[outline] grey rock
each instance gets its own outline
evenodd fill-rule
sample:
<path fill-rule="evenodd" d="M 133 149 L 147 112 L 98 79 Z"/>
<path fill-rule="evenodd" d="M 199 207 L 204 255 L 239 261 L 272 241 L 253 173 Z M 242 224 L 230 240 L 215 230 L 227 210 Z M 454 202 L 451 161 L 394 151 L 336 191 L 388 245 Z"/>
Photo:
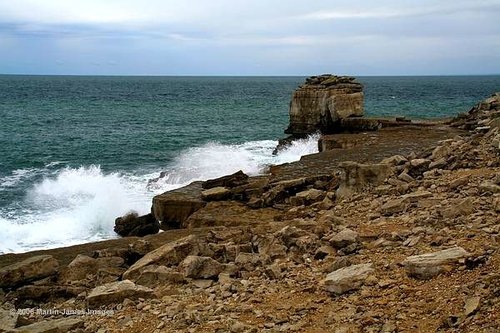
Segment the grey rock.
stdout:
<path fill-rule="evenodd" d="M 207 279 L 217 277 L 224 269 L 224 265 L 209 257 L 193 256 L 188 256 L 180 263 L 179 267 L 180 271 L 187 277 L 197 279 Z"/>
<path fill-rule="evenodd" d="M 371 274 L 374 270 L 371 263 L 366 264 L 354 265 L 336 270 L 336 271 L 329 273 L 323 282 L 325 287 L 327 291 L 337 294 L 342 294 L 348 291 L 358 289 L 362 286 L 364 282 Z"/>
<path fill-rule="evenodd" d="M 331 244 L 334 248 L 339 249 L 343 248 L 357 242 L 359 237 L 358 233 L 350 229 L 346 228 L 344 229 L 333 236 L 329 240 Z"/>
<path fill-rule="evenodd" d="M 402 263 L 408 275 L 420 279 L 429 279 L 439 274 L 450 270 L 458 264 L 460 259 L 466 258 L 471 255 L 467 251 L 460 247 L 455 247 L 450 249 L 408 257 Z"/>
<path fill-rule="evenodd" d="M 95 288 L 90 292 L 86 299 L 90 307 L 96 307 L 113 303 L 122 303 L 127 298 L 133 300 L 140 298 L 149 298 L 153 296 L 153 290 L 143 286 L 137 285 L 133 282 L 129 280 L 122 280 L 124 281 L 113 282 L 102 285 Z"/>

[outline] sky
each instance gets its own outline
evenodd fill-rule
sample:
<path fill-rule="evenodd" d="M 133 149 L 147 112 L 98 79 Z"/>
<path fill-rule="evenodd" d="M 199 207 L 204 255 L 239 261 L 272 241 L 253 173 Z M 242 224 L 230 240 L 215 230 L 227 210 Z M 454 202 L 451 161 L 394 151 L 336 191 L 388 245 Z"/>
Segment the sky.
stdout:
<path fill-rule="evenodd" d="M 297 75 L 302 76 L 324 73 L 356 75 L 437 75 L 500 74 L 500 0 L 364 0 L 315 0 L 307 1 L 286 0 L 80 0 L 0 0 L 0 74 L 143 75 Z"/>

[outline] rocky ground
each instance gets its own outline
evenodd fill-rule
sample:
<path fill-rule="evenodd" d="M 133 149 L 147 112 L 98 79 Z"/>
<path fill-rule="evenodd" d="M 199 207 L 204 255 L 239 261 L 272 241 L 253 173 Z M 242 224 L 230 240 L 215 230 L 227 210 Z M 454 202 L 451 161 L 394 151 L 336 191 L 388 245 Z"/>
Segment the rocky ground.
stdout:
<path fill-rule="evenodd" d="M 197 191 L 203 200 L 197 211 L 185 215 L 180 226 L 193 229 L 181 229 L 143 238 L 124 238 L 113 243 L 101 243 L 83 251 L 55 250 L 0 258 L 0 331 L 15 332 L 399 332 L 500 332 L 500 97 L 498 93 L 451 123 L 461 134 L 435 143 L 432 148 L 392 156 L 376 163 L 342 162 L 327 172 L 323 169 L 313 170 L 317 176 L 249 178 L 237 176 L 238 182 L 230 184 L 227 179 L 200 185 Z M 167 214 L 169 210 L 161 209 L 157 214 Z M 276 173 L 282 176 L 287 167 Z"/>

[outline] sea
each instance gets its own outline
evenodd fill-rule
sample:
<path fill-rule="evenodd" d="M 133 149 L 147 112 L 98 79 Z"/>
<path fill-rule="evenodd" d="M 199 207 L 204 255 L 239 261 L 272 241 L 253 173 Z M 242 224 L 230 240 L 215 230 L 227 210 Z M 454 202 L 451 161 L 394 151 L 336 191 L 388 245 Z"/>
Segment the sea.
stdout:
<path fill-rule="evenodd" d="M 195 180 L 205 180 L 242 170 L 251 175 L 261 174 L 269 165 L 296 161 L 302 156 L 317 151 L 317 135 L 295 142 L 292 146 L 276 155 L 271 154 L 288 123 L 288 108 L 293 91 L 304 81 L 305 77 L 202 77 L 40 76 L 0 75 L 0 253 L 21 252 L 65 246 L 119 237 L 113 231 L 114 219 L 130 211 L 145 214 L 150 211 L 152 196 L 183 186 Z M 411 118 L 432 118 L 451 117 L 467 111 L 479 101 L 500 90 L 500 76 L 482 76 L 358 77 L 365 90 L 365 113 L 369 116 L 405 116 Z M 149 183 L 162 172 L 166 174 L 159 182 Z"/>

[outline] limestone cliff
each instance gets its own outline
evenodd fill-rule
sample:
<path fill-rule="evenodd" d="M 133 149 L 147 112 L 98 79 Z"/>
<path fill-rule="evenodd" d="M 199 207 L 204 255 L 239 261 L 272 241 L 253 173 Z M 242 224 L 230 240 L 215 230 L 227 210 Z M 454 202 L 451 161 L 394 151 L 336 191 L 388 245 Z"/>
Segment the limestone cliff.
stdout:
<path fill-rule="evenodd" d="M 289 116 L 290 114 L 290 124 L 284 133 L 296 136 L 302 136 L 319 131 L 323 133 L 333 133 L 339 131 L 341 126 L 340 120 L 350 117 L 358 117 L 363 115 L 363 98 L 362 85 L 353 78 L 344 76 L 337 76 L 326 74 L 319 76 L 313 76 L 307 79 L 304 85 L 300 86 L 294 93 L 290 105 Z"/>

